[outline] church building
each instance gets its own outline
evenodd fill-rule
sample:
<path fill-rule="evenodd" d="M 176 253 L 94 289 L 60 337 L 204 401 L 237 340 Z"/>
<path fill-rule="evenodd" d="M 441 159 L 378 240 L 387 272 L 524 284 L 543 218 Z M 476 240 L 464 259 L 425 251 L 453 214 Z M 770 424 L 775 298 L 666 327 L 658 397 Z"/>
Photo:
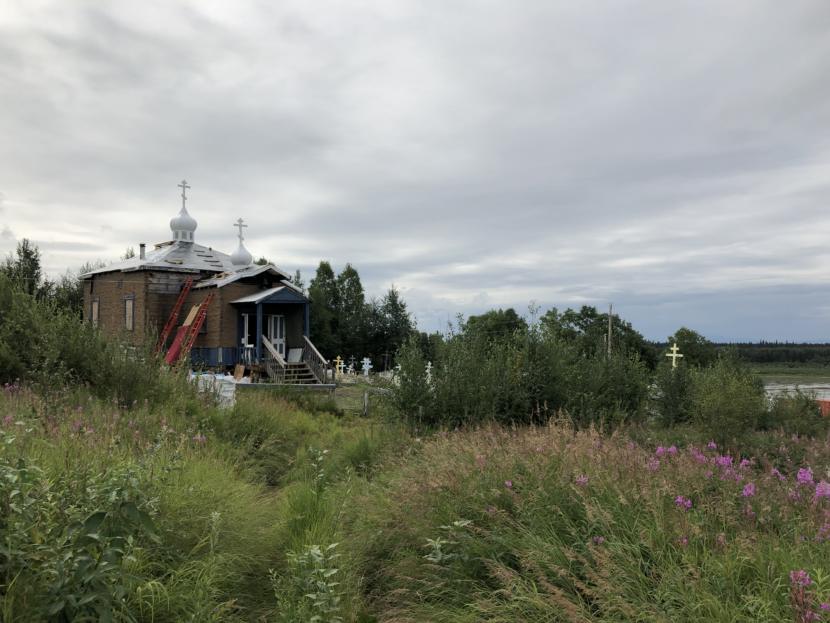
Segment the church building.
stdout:
<path fill-rule="evenodd" d="M 186 210 L 188 184 L 182 181 L 182 209 L 170 222 L 170 238 L 149 248 L 140 243 L 138 256 L 83 274 L 85 318 L 106 334 L 122 336 L 136 346 L 161 335 L 183 291 L 187 292 L 177 324 L 182 324 L 189 311 L 209 298 L 204 319 L 190 353 L 193 365 L 220 368 L 242 363 L 251 366 L 261 365 L 277 380 L 305 378 L 305 382 L 323 382 L 328 364 L 309 340 L 309 301 L 302 291 L 291 283 L 289 274 L 272 264 L 254 264 L 250 253 L 244 246 L 243 228 L 247 227 L 241 219 L 237 221 L 239 245 L 230 255 L 196 242 L 197 221 Z"/>

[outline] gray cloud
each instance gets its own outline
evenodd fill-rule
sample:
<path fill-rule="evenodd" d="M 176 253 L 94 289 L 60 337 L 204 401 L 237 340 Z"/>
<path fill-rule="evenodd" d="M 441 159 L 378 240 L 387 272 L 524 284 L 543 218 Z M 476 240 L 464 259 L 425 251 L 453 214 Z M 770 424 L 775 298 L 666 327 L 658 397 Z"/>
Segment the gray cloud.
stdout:
<path fill-rule="evenodd" d="M 193 184 L 189 208 L 199 221 L 199 240 L 228 251 L 236 244 L 230 222 L 243 215 L 250 224 L 248 248 L 308 277 L 319 259 L 358 266 L 370 294 L 380 295 L 394 281 L 425 328 L 441 328 L 456 312 L 475 313 L 491 306 L 606 304 L 610 300 L 650 337 L 663 337 L 681 324 L 704 328 L 713 336 L 741 338 L 825 339 L 823 291 L 828 263 L 830 148 L 828 96 L 830 4 L 816 0 L 785 7 L 772 0 L 744 3 L 682 1 L 673 3 L 527 2 L 520 6 L 486 1 L 326 4 L 289 3 L 210 6 L 196 3 L 147 2 L 138 7 L 81 3 L 21 6 L 0 17 L 0 182 L 4 190 L 3 217 L 19 236 L 38 240 L 54 273 L 87 260 L 116 258 L 129 246 L 164 239 L 178 204 L 176 182 L 184 176 Z"/>

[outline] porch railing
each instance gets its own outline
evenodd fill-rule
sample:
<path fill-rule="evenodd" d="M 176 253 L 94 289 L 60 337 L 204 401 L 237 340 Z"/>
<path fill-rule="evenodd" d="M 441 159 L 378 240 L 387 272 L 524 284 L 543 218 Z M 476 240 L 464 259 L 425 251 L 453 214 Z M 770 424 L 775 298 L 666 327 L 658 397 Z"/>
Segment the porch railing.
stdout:
<path fill-rule="evenodd" d="M 262 359 L 262 364 L 265 368 L 268 375 L 274 383 L 283 383 L 285 379 L 286 363 L 274 347 L 269 339 L 264 334 L 261 337 L 264 348 Z"/>
<path fill-rule="evenodd" d="M 307 336 L 303 336 L 303 341 L 301 361 L 306 363 L 319 382 L 324 384 L 328 382 L 328 377 L 329 363 L 319 352 Z"/>

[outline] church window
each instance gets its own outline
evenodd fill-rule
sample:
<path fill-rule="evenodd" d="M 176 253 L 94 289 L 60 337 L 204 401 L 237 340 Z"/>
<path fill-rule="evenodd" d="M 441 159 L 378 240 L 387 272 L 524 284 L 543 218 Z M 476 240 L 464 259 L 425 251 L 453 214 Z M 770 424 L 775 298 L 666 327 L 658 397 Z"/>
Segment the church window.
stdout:
<path fill-rule="evenodd" d="M 125 298 L 125 327 L 127 331 L 134 331 L 134 298 Z"/>

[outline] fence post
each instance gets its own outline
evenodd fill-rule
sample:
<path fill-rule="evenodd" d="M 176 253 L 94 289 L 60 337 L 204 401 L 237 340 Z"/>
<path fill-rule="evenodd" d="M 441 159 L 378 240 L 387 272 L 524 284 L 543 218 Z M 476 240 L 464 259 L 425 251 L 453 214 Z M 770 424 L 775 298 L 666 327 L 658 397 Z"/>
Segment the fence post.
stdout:
<path fill-rule="evenodd" d="M 363 402 L 363 416 L 366 417 L 368 416 L 369 408 L 369 404 L 368 391 L 364 391 Z"/>

